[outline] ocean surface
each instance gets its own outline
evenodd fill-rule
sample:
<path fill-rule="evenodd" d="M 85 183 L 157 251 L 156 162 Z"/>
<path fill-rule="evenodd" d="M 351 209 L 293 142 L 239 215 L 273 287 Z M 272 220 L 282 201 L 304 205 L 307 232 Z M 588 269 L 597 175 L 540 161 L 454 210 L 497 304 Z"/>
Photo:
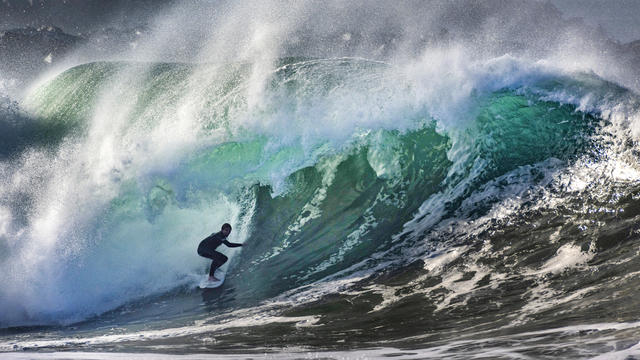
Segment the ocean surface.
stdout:
<path fill-rule="evenodd" d="M 467 60 L 459 51 L 438 51 L 409 62 L 375 60 L 359 57 L 281 57 L 269 62 L 200 63 L 144 61 L 92 61 L 68 67 L 36 83 L 20 101 L 0 101 L 0 293 L 0 357 L 10 359 L 37 358 L 204 358 L 210 353 L 222 358 L 550 358 L 640 358 L 640 158 L 639 145 L 640 98 L 637 92 L 590 71 L 570 70 L 556 64 L 508 54 Z M 229 258 L 225 285 L 216 289 L 197 289 L 210 263 L 195 252 L 199 242 L 227 221 L 234 227 L 228 240 L 245 244 L 240 249 L 220 248 Z"/>

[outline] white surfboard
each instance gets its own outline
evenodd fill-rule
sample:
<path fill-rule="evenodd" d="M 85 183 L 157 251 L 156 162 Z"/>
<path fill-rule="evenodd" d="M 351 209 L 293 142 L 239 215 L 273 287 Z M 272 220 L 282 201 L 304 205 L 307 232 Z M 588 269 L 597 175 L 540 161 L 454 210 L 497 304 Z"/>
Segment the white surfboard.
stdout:
<path fill-rule="evenodd" d="M 203 289 L 206 288 L 216 288 L 222 285 L 225 279 L 225 277 L 226 273 L 220 269 L 216 269 L 215 273 L 215 277 L 219 279 L 219 281 L 210 281 L 208 280 L 209 276 L 208 274 L 203 278 L 199 285 L 199 287 Z"/>

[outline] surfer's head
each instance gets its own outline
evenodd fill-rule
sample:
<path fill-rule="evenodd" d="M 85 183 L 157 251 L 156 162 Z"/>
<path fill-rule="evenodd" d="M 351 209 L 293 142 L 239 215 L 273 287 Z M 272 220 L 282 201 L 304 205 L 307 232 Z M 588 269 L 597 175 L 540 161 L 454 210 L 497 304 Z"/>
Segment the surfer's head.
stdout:
<path fill-rule="evenodd" d="M 221 231 L 224 236 L 228 236 L 230 233 L 232 229 L 231 225 L 228 223 L 226 223 L 222 225 Z"/>

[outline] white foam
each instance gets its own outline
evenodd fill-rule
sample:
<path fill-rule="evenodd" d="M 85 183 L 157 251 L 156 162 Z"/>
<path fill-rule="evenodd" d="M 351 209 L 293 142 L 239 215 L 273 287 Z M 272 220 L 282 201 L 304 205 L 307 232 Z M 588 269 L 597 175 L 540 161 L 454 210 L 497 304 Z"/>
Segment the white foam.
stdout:
<path fill-rule="evenodd" d="M 12 215 L 9 209 L 3 208 L 5 207 L 0 207 L 0 237 L 4 237 L 8 234 L 11 222 L 12 222 Z"/>
<path fill-rule="evenodd" d="M 594 252 L 583 252 L 580 247 L 571 244 L 567 244 L 562 246 L 557 250 L 555 255 L 541 266 L 541 268 L 531 273 L 532 274 L 537 274 L 552 273 L 556 274 L 571 268 L 586 264 L 590 260 L 595 256 Z"/>
<path fill-rule="evenodd" d="M 482 333 L 472 334 L 464 338 L 443 343 L 437 343 L 433 346 L 422 348 L 401 349 L 388 347 L 342 351 L 310 351 L 304 348 L 290 347 L 278 351 L 257 348 L 250 352 L 238 354 L 213 353 L 207 354 L 168 355 L 159 353 L 81 352 L 4 352 L 3 358 L 20 360 L 25 359 L 86 359 L 90 360 L 115 359 L 183 359 L 188 360 L 211 359 L 244 359 L 248 358 L 279 359 L 307 359 L 327 358 L 350 359 L 386 359 L 390 357 L 409 360 L 450 358 L 455 359 L 482 358 L 490 357 L 501 358 L 517 358 L 528 359 L 532 353 L 547 353 L 551 351 L 561 351 L 566 354 L 574 351 L 582 357 L 589 356 L 595 359 L 616 359 L 640 355 L 640 343 L 618 349 L 618 340 L 614 336 L 594 337 L 580 336 L 584 333 L 622 331 L 640 328 L 640 323 L 634 323 L 598 323 L 563 327 L 491 337 L 482 337 Z M 204 345 L 215 343 L 215 338 L 202 338 Z M 542 337 L 547 338 L 548 342 L 540 343 Z"/>
<path fill-rule="evenodd" d="M 313 316 L 291 317 L 285 317 L 269 314 L 253 312 L 249 314 L 245 311 L 232 314 L 232 319 L 218 323 L 211 324 L 206 321 L 200 321 L 194 326 L 188 326 L 176 328 L 169 328 L 158 330 L 142 331 L 123 334 L 109 334 L 92 337 L 78 338 L 67 338 L 56 340 L 14 341 L 0 343 L 0 351 L 13 351 L 25 348 L 42 348 L 72 345 L 82 345 L 87 346 L 105 344 L 111 344 L 130 341 L 145 341 L 169 337 L 173 337 L 190 336 L 217 331 L 223 329 L 238 327 L 257 326 L 275 323 L 292 323 L 298 327 L 312 326 L 317 322 L 318 318 Z"/>

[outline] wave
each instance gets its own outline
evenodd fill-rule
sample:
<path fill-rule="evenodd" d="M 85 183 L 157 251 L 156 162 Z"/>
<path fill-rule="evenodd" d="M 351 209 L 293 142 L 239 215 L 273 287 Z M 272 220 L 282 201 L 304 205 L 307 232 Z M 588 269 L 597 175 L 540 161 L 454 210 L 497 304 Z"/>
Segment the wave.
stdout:
<path fill-rule="evenodd" d="M 402 266 L 440 256 L 443 247 L 474 243 L 470 225 L 463 236 L 455 233 L 456 223 L 476 223 L 478 234 L 515 213 L 503 206 L 514 197 L 539 204 L 549 199 L 532 195 L 578 165 L 605 163 L 612 152 L 618 160 L 625 142 L 614 136 L 637 107 L 634 93 L 586 73 L 566 73 L 545 65 L 507 56 L 451 68 L 445 60 L 440 67 L 400 66 L 354 58 L 322 59 L 286 58 L 271 64 L 204 64 L 101 62 L 73 67 L 31 92 L 24 105 L 49 147 L 27 146 L 2 163 L 3 185 L 0 194 L 0 237 L 4 255 L 0 263 L 4 276 L 0 290 L 0 326 L 75 323 L 132 301 L 193 284 L 208 264 L 194 252 L 198 242 L 225 222 L 234 224 L 233 241 L 247 244 L 240 250 L 229 250 L 231 270 L 226 283 L 234 291 L 233 306 L 248 306 L 328 279 L 345 278 L 359 270 L 373 275 L 378 270 Z M 568 244 L 563 255 L 576 250 Z M 594 166 L 587 179 L 600 171 Z"/>

